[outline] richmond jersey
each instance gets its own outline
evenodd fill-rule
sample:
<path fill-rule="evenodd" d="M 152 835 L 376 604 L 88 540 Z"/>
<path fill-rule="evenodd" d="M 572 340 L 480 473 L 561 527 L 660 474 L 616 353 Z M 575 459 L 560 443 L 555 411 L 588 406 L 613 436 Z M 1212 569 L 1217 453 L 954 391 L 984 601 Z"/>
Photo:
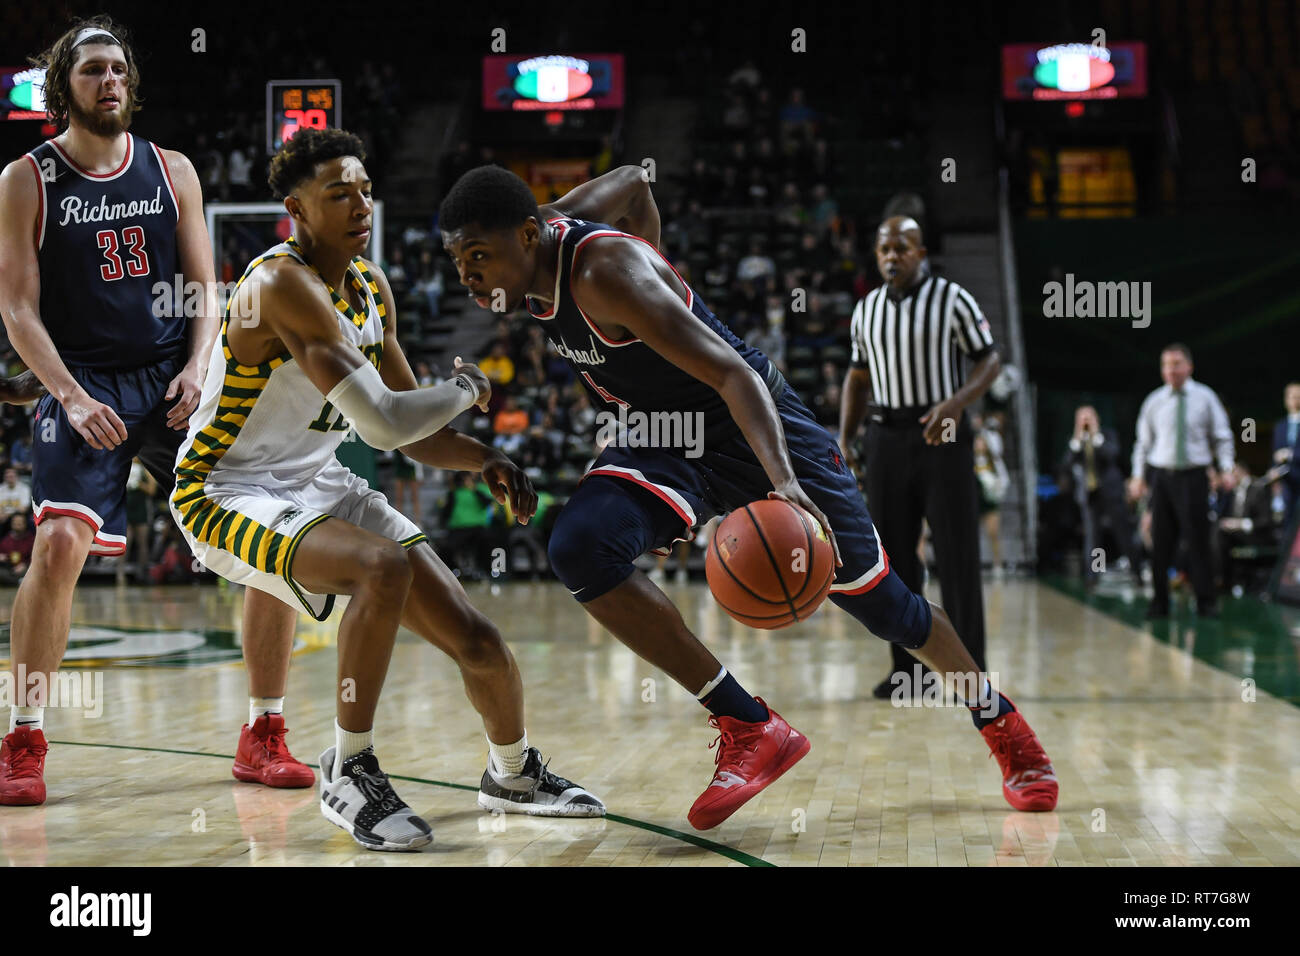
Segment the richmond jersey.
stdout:
<path fill-rule="evenodd" d="M 526 304 L 562 357 L 566 359 L 592 391 L 612 411 L 623 405 L 629 411 L 703 413 L 705 435 L 712 439 L 740 433 L 718 391 L 684 371 L 634 336 L 617 342 L 606 337 L 576 305 L 569 290 L 574 264 L 586 244 L 611 235 L 642 241 L 601 224 L 574 219 L 556 219 L 550 221 L 560 232 L 559 264 L 553 303 L 549 311 L 540 311 L 540 304 L 530 298 Z M 729 344 L 763 378 L 774 395 L 779 393 L 785 380 L 761 351 L 747 345 L 714 315 L 684 282 L 687 306 L 698 320 Z"/>
<path fill-rule="evenodd" d="M 335 451 L 351 428 L 346 419 L 329 403 L 287 351 L 258 366 L 243 366 L 234 359 L 228 344 L 228 324 L 243 320 L 228 309 L 211 358 L 199 408 L 192 414 L 189 433 L 177 456 L 177 487 L 172 501 L 188 520 L 187 505 L 201 501 L 205 488 L 256 488 L 273 497 L 277 489 L 301 488 L 335 461 Z M 380 368 L 386 312 L 375 281 L 359 256 L 349 266 L 348 279 L 364 300 L 364 313 L 355 312 L 339 292 L 330 289 L 342 335 Z M 261 263 L 287 255 L 310 268 L 293 238 L 263 253 L 248 266 L 229 302 L 236 303 L 240 287 Z"/>
<path fill-rule="evenodd" d="M 156 145 L 127 133 L 127 151 L 122 166 L 110 173 L 94 174 L 81 169 L 54 140 L 47 141 L 27 154 L 40 186 L 36 234 L 40 279 L 40 316 L 64 364 L 75 367 L 130 369 L 176 357 L 188 349 L 188 321 L 175 299 L 178 268 L 176 236 L 180 207 L 162 156 Z"/>

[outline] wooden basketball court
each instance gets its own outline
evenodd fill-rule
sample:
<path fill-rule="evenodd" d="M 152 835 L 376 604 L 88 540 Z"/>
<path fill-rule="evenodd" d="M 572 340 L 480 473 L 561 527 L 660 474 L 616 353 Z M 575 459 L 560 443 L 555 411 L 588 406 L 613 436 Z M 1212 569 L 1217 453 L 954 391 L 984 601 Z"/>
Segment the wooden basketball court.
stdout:
<path fill-rule="evenodd" d="M 474 803 L 487 749 L 450 660 L 408 632 L 400 634 L 376 727 L 376 748 L 400 795 L 435 827 L 434 845 L 413 855 L 366 852 L 320 815 L 315 791 L 276 791 L 234 781 L 230 768 L 240 726 L 247 718 L 247 685 L 238 647 L 241 596 L 235 589 L 87 587 L 78 590 L 69 662 L 99 706 L 46 712 L 48 802 L 40 808 L 0 808 L 0 862 L 11 865 L 626 865 L 969 866 L 1300 865 L 1300 714 L 1295 687 L 1300 629 L 1284 618 L 1282 639 L 1243 636 L 1228 607 L 1221 623 L 1176 620 L 1161 637 L 1031 579 L 986 582 L 990 666 L 1033 724 L 1055 764 L 1062 796 L 1054 814 L 1015 813 L 1002 799 L 998 769 L 965 712 L 947 707 L 901 708 L 869 694 L 888 669 L 887 648 L 829 603 L 810 621 L 778 633 L 759 632 L 735 624 L 716 607 L 703 583 L 668 587 L 687 620 L 748 689 L 763 696 L 813 741 L 809 757 L 718 829 L 700 835 L 687 824 L 685 812 L 711 777 L 713 734 L 698 703 L 606 633 L 556 584 L 471 585 L 471 598 L 499 624 L 518 658 L 528 696 L 528 734 L 558 771 L 601 794 L 611 813 L 604 820 L 557 820 L 485 814 Z M 335 614 L 324 626 L 302 618 L 286 704 L 290 747 L 309 764 L 332 742 Z M 1217 667 L 1198 657 L 1197 643 L 1218 642 Z M 14 591 L 0 597 L 0 615 L 8 619 Z M 1242 680 L 1266 665 L 1274 678 Z"/>

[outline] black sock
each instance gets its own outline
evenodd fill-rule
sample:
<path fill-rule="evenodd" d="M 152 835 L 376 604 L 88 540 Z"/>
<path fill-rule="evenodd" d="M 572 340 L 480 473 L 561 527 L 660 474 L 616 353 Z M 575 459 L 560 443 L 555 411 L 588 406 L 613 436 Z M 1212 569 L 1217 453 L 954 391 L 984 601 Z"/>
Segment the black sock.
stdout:
<path fill-rule="evenodd" d="M 731 717 L 746 722 L 762 722 L 767 720 L 769 716 L 767 709 L 744 690 L 729 672 L 722 681 L 700 702 L 714 715 Z"/>

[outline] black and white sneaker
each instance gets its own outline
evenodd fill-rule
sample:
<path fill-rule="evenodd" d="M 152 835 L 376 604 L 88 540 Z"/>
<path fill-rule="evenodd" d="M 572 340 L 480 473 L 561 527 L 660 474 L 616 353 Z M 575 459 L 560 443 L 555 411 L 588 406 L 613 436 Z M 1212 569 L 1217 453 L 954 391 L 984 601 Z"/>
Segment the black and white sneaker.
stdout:
<path fill-rule="evenodd" d="M 488 810 L 541 816 L 574 817 L 597 817 L 606 815 L 606 808 L 599 799 L 584 788 L 549 771 L 538 750 L 530 747 L 527 752 L 523 771 L 516 775 L 495 773 L 493 758 L 489 755 L 488 768 L 483 775 L 477 801 L 480 807 Z"/>
<path fill-rule="evenodd" d="M 411 810 L 395 793 L 386 774 L 382 772 L 371 747 L 347 759 L 336 774 L 334 747 L 321 754 L 321 810 L 326 819 L 348 832 L 359 844 L 367 849 L 389 851 L 409 851 L 428 845 L 433 839 L 431 827 Z"/>

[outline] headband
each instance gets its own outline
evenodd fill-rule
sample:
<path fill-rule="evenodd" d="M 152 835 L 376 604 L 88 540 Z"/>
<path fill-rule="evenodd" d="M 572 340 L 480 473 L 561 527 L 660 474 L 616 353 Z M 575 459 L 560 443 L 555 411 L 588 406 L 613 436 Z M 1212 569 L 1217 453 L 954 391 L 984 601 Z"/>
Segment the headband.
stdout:
<path fill-rule="evenodd" d="M 76 37 L 73 44 L 74 48 L 87 41 L 89 38 L 97 36 L 105 36 L 112 40 L 115 45 L 122 46 L 122 43 L 112 34 L 107 30 L 100 27 L 86 27 L 79 32 Z"/>

